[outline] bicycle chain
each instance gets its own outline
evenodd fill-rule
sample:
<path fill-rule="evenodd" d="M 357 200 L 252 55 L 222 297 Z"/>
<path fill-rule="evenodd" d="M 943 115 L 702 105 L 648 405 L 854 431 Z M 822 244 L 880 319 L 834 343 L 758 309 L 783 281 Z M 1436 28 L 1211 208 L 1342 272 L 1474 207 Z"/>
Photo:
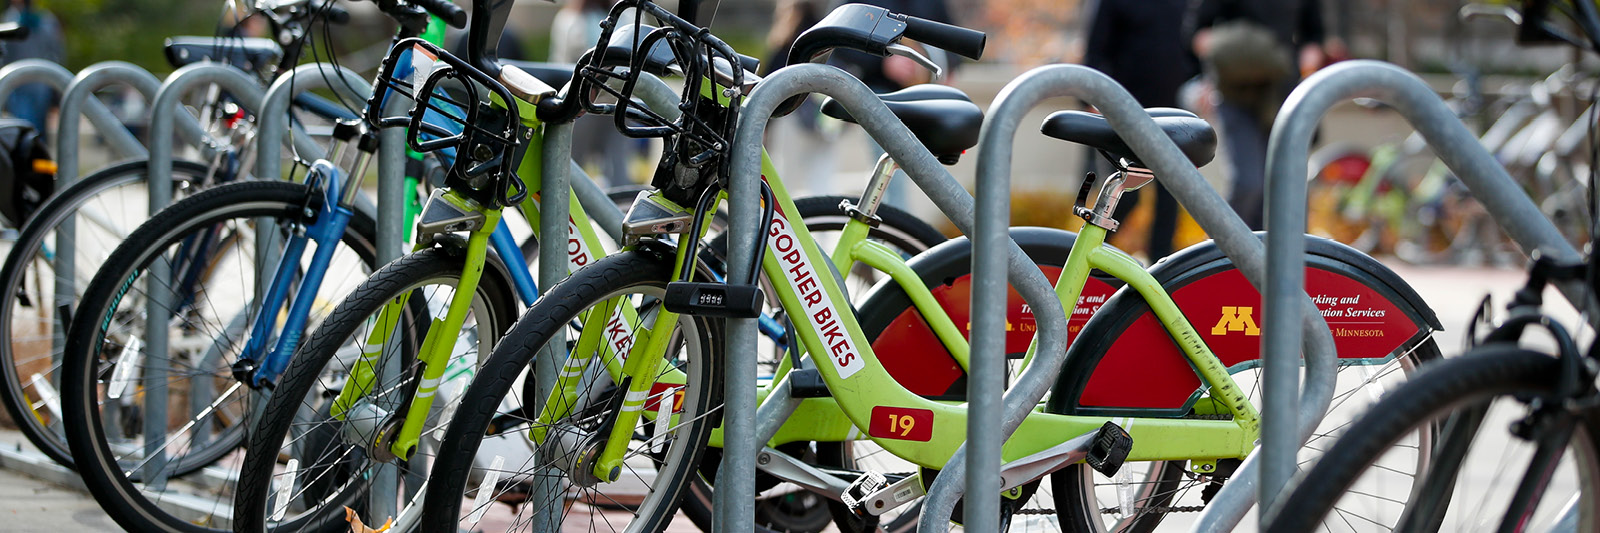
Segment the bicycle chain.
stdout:
<path fill-rule="evenodd" d="M 1185 513 L 1200 512 L 1204 510 L 1206 506 L 1164 506 L 1160 507 L 1146 507 L 1138 509 L 1140 513 Z M 1013 515 L 1053 515 L 1058 513 L 1055 509 L 1047 509 L 1030 508 L 1013 511 Z M 1103 508 L 1100 510 L 1102 514 L 1117 514 L 1121 512 L 1118 508 Z"/>
<path fill-rule="evenodd" d="M 1205 506 L 1170 506 L 1142 507 L 1137 510 L 1141 513 L 1157 513 L 1200 512 L 1204 510 Z M 1120 513 L 1120 509 L 1116 508 L 1101 508 L 1102 514 L 1109 514 Z"/>
<path fill-rule="evenodd" d="M 1228 414 L 1195 414 L 1193 415 L 1184 416 L 1183 419 L 1198 420 L 1232 420 L 1234 415 Z"/>

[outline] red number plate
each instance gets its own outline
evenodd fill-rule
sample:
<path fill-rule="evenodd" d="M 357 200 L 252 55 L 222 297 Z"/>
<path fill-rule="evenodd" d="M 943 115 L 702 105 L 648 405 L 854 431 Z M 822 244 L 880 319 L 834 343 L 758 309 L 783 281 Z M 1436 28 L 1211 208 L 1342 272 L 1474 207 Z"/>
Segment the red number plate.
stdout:
<path fill-rule="evenodd" d="M 880 406 L 873 409 L 868 434 L 873 437 L 903 440 L 921 441 L 925 442 L 931 440 L 934 414 L 931 410 Z"/>
<path fill-rule="evenodd" d="M 668 389 L 676 389 L 671 397 L 671 412 L 675 413 L 679 413 L 683 411 L 684 392 L 684 385 L 661 383 L 655 383 L 652 387 L 643 409 L 644 411 L 659 412 L 661 407 L 662 402 L 667 399 L 663 396 Z"/>

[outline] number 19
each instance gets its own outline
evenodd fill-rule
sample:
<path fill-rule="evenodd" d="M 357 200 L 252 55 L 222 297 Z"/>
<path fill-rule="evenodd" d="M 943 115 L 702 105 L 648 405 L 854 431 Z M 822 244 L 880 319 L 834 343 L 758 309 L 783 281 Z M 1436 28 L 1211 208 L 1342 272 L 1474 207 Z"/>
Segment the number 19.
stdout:
<path fill-rule="evenodd" d="M 897 433 L 903 437 L 907 437 L 913 429 L 915 425 L 915 418 L 911 415 L 898 415 L 890 414 L 888 417 L 890 424 L 890 433 Z"/>

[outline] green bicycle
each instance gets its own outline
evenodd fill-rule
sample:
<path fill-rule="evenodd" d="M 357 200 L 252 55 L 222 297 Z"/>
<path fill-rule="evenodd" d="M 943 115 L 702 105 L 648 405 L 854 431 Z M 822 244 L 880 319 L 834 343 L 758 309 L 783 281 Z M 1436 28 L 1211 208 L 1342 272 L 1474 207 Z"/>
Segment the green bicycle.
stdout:
<path fill-rule="evenodd" d="M 390 71 L 405 61 L 403 52 L 440 62 L 427 81 L 417 83 L 412 94 L 437 95 L 433 88 L 451 77 L 500 88 L 482 102 L 444 102 L 444 96 L 426 98 L 411 111 L 412 123 L 452 104 L 478 115 L 441 114 L 446 120 L 524 133 L 474 137 L 471 125 L 459 143 L 413 142 L 425 150 L 449 145 L 461 153 L 502 153 L 502 143 L 479 150 L 473 142 L 500 143 L 513 139 L 526 148 L 514 173 L 489 170 L 482 175 L 515 177 L 516 187 L 506 182 L 475 183 L 454 172 L 423 208 L 417 230 L 419 241 L 414 252 L 380 269 L 345 300 L 301 347 L 275 386 L 251 435 L 235 498 L 233 527 L 237 532 L 279 527 L 338 528 L 348 519 L 342 506 L 363 517 L 393 517 L 399 530 L 414 529 L 420 507 L 408 504 L 420 498 L 427 469 L 460 391 L 520 311 L 512 297 L 530 291 L 527 273 L 507 264 L 495 229 L 504 208 L 516 206 L 529 222 L 540 217 L 542 123 L 559 120 L 540 103 L 556 99 L 553 88 L 536 88 L 507 67 L 496 79 L 474 69 L 494 52 L 472 47 L 466 60 L 415 41 L 401 41 L 392 49 L 379 84 L 393 83 Z M 567 269 L 577 269 L 606 255 L 608 246 L 573 197 L 566 237 Z M 895 210 L 870 236 L 912 253 L 926 248 L 943 237 L 909 215 Z M 383 510 L 370 481 L 384 471 L 397 472 L 403 483 L 395 515 Z M 826 215 L 837 211 L 838 199 L 810 198 L 798 212 L 818 229 L 830 229 L 838 223 Z M 603 63 L 627 56 L 625 36 L 605 41 Z M 493 192 L 509 188 L 527 192 L 524 200 Z M 485 35 L 471 34 L 472 43 L 494 31 L 494 24 L 474 24 L 487 29 Z M 377 103 L 370 103 L 367 116 L 377 116 Z M 375 124 L 399 123 L 390 119 L 370 119 Z M 479 6 L 486 15 L 500 10 Z M 428 131 L 427 121 L 413 131 Z M 783 340 L 779 322 L 775 341 Z"/>
<path fill-rule="evenodd" d="M 690 276 L 701 226 L 680 224 L 592 264 L 555 287 L 513 326 L 469 386 L 446 430 L 431 472 L 422 527 L 431 530 L 516 528 L 534 522 L 652 532 L 670 521 L 682 495 L 704 472 L 704 448 L 720 446 L 720 317 L 751 317 L 748 285 L 696 283 Z M 1052 506 L 1061 527 L 1154 529 L 1168 515 L 1199 508 L 1253 448 L 1259 426 L 1254 388 L 1234 379 L 1251 377 L 1259 356 L 1258 295 L 1212 244 L 1195 246 L 1150 269 L 1103 244 L 1118 197 L 1153 179 L 1100 116 L 1064 111 L 1046 120 L 1045 134 L 1102 149 L 1119 164 L 1093 207 L 1079 206 L 1090 224 L 1070 242 L 1056 287 L 1060 301 L 1087 316 L 1054 393 L 1005 446 L 1005 500 L 1010 511 Z M 794 205 L 770 164 L 763 164 L 767 218 L 761 267 L 787 317 L 796 317 L 798 342 L 757 397 L 785 388 L 801 401 L 757 458 L 766 477 L 757 487 L 785 491 L 784 481 L 842 502 L 841 529 L 873 529 L 884 515 L 914 500 L 964 440 L 965 412 L 960 404 L 921 395 L 879 359 L 903 350 L 932 366 L 965 367 L 966 337 L 933 290 L 960 284 L 958 275 L 930 287 L 927 275 L 951 263 L 905 261 L 848 237 L 871 223 L 847 227 L 830 263 L 844 272 L 858 261 L 890 274 L 854 311 L 807 228 L 792 220 Z M 1440 326 L 1413 291 L 1378 263 L 1336 243 L 1311 238 L 1308 285 L 1330 318 L 1346 369 L 1335 405 L 1345 409 L 1370 401 L 1371 393 L 1439 352 L 1429 335 Z M 837 45 L 883 54 L 904 34 L 936 46 L 956 31 L 865 6 L 845 6 L 798 40 L 790 58 L 796 64 Z M 852 447 L 869 442 L 908 464 L 905 471 L 864 471 L 851 465 L 816 468 L 797 459 L 793 443 L 845 443 Z M 947 100 L 889 101 L 885 103 L 937 157 L 952 155 L 936 141 L 950 135 Z M 713 178 L 684 189 L 655 192 L 636 203 L 634 212 L 693 213 L 687 220 L 704 220 L 722 197 Z M 902 296 L 919 319 L 890 323 L 943 349 L 929 352 L 905 339 L 880 344 L 890 330 L 869 337 L 863 324 L 877 294 Z M 1191 115 L 1156 119 L 1197 166 L 1210 160 L 1215 138 L 1208 125 Z M 1083 466 L 1082 437 L 1097 436 L 1113 419 L 1132 436 L 1126 457 L 1104 457 L 1105 473 Z M 1126 283 L 1106 300 L 1080 299 L 1094 269 Z M 533 364 L 552 365 L 565 352 L 552 383 L 540 383 L 525 373 Z M 704 111 L 725 117 L 739 106 L 736 91 Z M 859 29 L 861 20 L 902 22 L 883 35 Z M 664 13 L 664 25 L 704 39 L 691 25 Z M 1031 334 L 1027 308 L 1020 308 L 1013 331 Z M 507 455 L 512 445 L 533 449 L 533 454 Z M 863 44 L 838 35 L 876 35 Z M 492 503 L 515 502 L 510 517 Z M 1025 366 L 1030 356 L 1026 342 L 1016 354 Z"/>

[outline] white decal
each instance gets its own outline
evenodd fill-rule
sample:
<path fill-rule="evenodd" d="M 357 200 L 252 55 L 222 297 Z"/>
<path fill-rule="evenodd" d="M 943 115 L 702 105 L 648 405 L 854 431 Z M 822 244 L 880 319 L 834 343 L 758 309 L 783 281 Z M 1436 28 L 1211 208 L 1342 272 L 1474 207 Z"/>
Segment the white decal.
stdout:
<path fill-rule="evenodd" d="M 622 305 L 618 305 L 615 311 L 607 321 L 603 331 L 607 345 L 611 351 L 620 361 L 625 362 L 633 346 L 634 338 L 626 320 L 625 312 L 632 303 L 624 301 Z"/>
<path fill-rule="evenodd" d="M 569 273 L 589 264 L 595 259 L 588 248 L 575 222 L 569 218 L 567 249 L 569 260 Z"/>
<path fill-rule="evenodd" d="M 800 299 L 806 320 L 827 350 L 826 358 L 830 360 L 836 368 L 841 379 L 847 379 L 865 366 L 839 318 L 838 310 L 820 283 L 814 267 L 807 261 L 799 240 L 782 214 L 774 216 L 769 233 L 768 248 L 778 260 L 780 266 L 786 273 L 784 279 Z"/>

